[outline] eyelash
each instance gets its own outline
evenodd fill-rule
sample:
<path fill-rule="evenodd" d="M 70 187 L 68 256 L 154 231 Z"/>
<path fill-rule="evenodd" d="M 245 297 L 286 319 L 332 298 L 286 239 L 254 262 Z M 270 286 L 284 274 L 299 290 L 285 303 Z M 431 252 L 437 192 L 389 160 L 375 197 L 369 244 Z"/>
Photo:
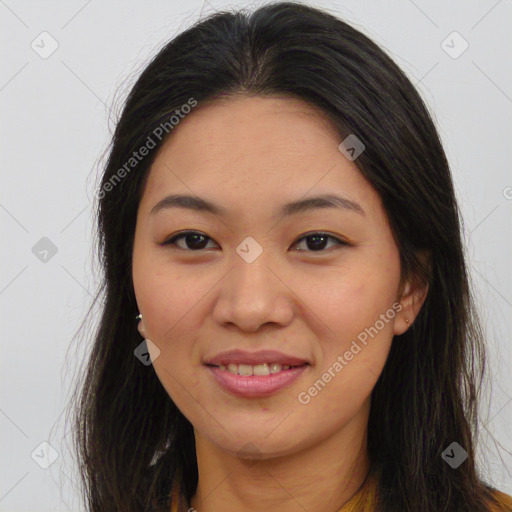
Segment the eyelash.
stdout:
<path fill-rule="evenodd" d="M 189 252 L 198 252 L 206 250 L 204 249 L 196 249 L 198 250 L 184 249 L 177 246 L 175 242 L 180 239 L 192 234 L 199 235 L 207 239 L 214 240 L 200 232 L 194 231 L 184 231 L 173 236 L 161 244 L 163 246 L 172 245 L 181 250 Z M 319 235 L 325 238 L 331 239 L 337 241 L 337 246 L 350 246 L 350 244 L 338 238 L 323 232 L 311 232 L 297 239 L 293 246 L 297 245 L 304 240 L 311 237 Z M 322 249 L 317 251 L 303 250 L 299 252 L 308 252 L 317 253 L 326 252 L 326 249 Z"/>

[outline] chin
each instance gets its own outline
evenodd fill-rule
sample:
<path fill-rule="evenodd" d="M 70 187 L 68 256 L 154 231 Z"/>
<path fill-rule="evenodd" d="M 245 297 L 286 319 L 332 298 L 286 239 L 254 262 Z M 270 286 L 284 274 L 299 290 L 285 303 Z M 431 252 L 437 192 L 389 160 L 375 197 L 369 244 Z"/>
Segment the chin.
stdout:
<path fill-rule="evenodd" d="M 215 435 L 208 435 L 209 439 L 219 448 L 228 452 L 240 459 L 249 461 L 270 459 L 289 455 L 299 450 L 300 441 L 292 438 L 284 432 L 275 435 L 271 434 L 266 438 L 261 429 L 252 429 L 242 432 L 232 428 L 228 431 L 233 435 L 231 436 L 223 431 L 222 434 L 216 431 Z"/>

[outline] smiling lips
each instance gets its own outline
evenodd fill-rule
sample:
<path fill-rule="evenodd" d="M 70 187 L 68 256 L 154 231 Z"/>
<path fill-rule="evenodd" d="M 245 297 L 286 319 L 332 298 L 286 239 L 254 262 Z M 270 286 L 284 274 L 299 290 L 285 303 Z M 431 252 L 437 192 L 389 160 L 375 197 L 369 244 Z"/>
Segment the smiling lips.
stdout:
<path fill-rule="evenodd" d="M 239 350 L 231 350 L 217 355 L 204 363 L 212 373 L 215 379 L 222 387 L 235 396 L 246 397 L 255 397 L 269 395 L 289 385 L 305 371 L 310 364 L 307 360 L 288 355 L 272 350 L 264 350 L 252 353 Z"/>

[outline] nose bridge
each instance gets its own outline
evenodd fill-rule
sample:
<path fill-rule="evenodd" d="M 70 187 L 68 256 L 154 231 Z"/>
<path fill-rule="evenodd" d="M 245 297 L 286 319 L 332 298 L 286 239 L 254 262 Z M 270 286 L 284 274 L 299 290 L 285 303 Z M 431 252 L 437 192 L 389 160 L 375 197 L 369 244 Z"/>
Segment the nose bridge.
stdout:
<path fill-rule="evenodd" d="M 271 251 L 268 249 L 260 253 L 254 242 L 248 241 L 244 241 L 237 249 L 237 258 L 235 258 L 231 279 L 233 288 L 231 292 L 235 298 L 234 305 L 239 308 L 248 309 L 263 312 L 273 307 L 272 304 L 276 299 L 276 295 L 280 293 L 276 288 L 275 277 L 269 269 L 269 265 L 271 265 L 270 256 Z"/>

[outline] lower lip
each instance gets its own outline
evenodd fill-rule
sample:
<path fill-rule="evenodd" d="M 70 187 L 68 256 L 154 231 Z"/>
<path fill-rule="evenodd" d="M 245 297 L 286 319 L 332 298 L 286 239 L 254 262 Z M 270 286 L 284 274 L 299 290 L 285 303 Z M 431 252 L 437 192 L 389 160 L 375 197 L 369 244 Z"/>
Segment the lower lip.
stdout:
<path fill-rule="evenodd" d="M 243 397 L 258 397 L 271 395 L 288 386 L 302 375 L 307 369 L 309 365 L 305 364 L 300 366 L 290 368 L 277 373 L 263 376 L 242 376 L 233 374 L 226 370 L 221 370 L 219 367 L 207 366 L 210 371 L 217 382 L 225 389 L 236 396 Z"/>

